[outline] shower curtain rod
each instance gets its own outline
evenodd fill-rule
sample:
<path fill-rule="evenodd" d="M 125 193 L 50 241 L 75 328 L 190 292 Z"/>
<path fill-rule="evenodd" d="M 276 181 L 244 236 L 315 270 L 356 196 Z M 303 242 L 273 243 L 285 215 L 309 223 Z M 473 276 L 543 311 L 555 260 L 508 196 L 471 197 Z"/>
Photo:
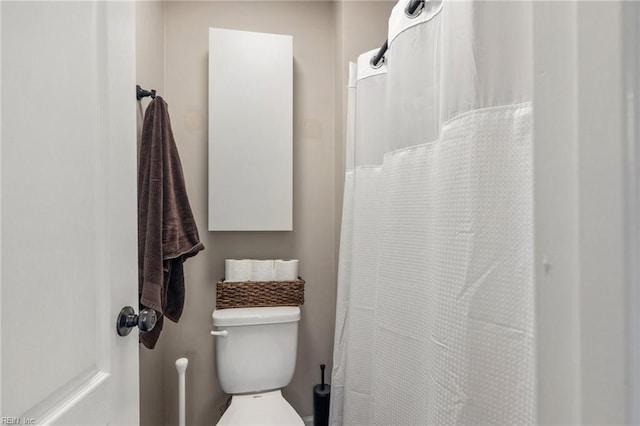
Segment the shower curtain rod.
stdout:
<path fill-rule="evenodd" d="M 420 14 L 424 7 L 426 0 L 411 0 L 405 9 L 405 14 L 410 18 L 415 18 Z M 375 55 L 370 59 L 370 64 L 373 68 L 377 68 L 381 67 L 384 62 L 384 56 L 388 48 L 388 38 Z"/>

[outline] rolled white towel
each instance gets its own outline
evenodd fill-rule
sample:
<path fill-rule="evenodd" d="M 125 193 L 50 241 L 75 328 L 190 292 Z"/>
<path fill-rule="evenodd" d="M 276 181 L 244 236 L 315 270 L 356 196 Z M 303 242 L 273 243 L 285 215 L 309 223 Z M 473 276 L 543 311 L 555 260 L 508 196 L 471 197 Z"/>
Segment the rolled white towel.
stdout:
<path fill-rule="evenodd" d="M 252 263 L 250 259 L 225 259 L 225 281 L 230 282 L 242 282 L 251 280 Z"/>
<path fill-rule="evenodd" d="M 274 263 L 274 280 L 279 281 L 292 281 L 297 280 L 298 276 L 298 267 L 299 261 L 296 259 L 277 259 Z"/>
<path fill-rule="evenodd" d="M 274 279 L 274 260 L 251 260 L 251 281 L 270 281 Z"/>

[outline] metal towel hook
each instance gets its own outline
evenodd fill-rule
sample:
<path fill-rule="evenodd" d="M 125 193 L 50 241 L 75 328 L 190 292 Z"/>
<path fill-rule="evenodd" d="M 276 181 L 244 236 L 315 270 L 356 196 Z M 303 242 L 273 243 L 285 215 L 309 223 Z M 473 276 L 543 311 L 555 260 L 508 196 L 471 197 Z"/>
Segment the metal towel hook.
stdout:
<path fill-rule="evenodd" d="M 145 97 L 150 97 L 154 99 L 155 99 L 156 95 L 156 91 L 157 90 L 153 89 L 149 91 L 142 89 L 140 85 L 136 85 L 136 97 L 138 101 Z"/>

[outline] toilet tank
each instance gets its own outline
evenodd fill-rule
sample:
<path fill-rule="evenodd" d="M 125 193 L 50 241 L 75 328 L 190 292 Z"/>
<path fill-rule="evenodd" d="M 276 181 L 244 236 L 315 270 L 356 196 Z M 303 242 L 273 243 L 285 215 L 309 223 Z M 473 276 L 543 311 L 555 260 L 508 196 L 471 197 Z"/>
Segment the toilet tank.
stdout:
<path fill-rule="evenodd" d="M 218 309 L 213 312 L 213 325 L 216 330 L 226 330 L 228 335 L 216 337 L 216 365 L 217 373 L 222 389 L 228 394 L 254 393 L 283 388 L 291 381 L 296 364 L 298 325 L 300 314 L 300 307 L 260 307 L 256 308 L 244 308 Z"/>

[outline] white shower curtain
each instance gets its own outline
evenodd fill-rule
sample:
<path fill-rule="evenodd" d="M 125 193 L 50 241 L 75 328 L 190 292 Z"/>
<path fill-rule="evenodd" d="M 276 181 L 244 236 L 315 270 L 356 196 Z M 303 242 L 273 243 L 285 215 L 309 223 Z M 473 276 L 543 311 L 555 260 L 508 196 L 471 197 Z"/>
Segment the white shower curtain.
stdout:
<path fill-rule="evenodd" d="M 535 424 L 533 297 L 531 97 L 531 4 L 520 2 L 429 2 L 417 18 L 405 16 L 406 0 L 399 1 L 389 20 L 389 46 L 385 65 L 375 70 L 368 62 L 377 50 L 364 53 L 351 69 L 347 134 L 347 161 L 340 255 L 330 422 L 334 425 Z"/>

